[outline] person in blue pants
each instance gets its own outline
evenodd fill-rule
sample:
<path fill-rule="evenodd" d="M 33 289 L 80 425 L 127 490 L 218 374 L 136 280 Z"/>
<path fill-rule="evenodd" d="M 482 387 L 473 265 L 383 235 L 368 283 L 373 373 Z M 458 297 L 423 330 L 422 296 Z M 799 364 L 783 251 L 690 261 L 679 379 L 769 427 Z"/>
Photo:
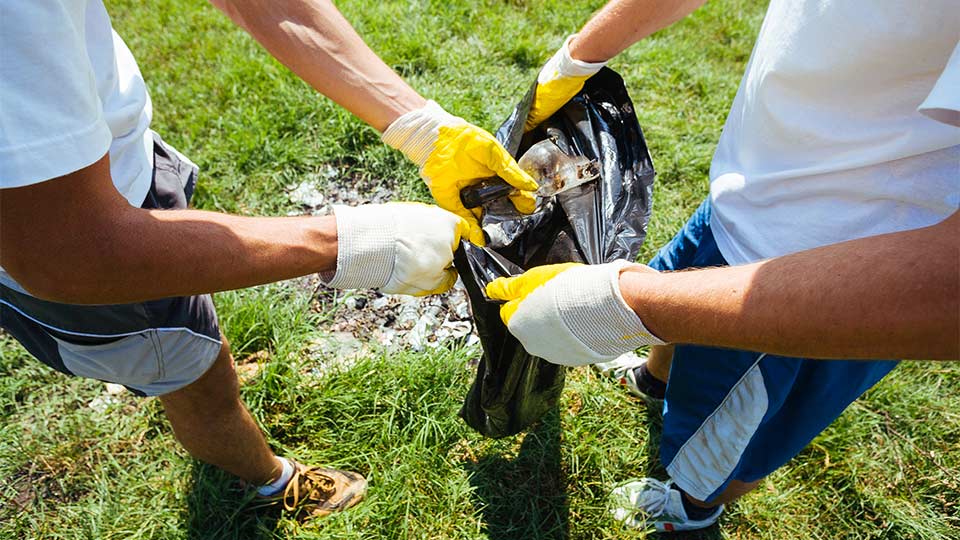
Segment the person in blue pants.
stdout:
<path fill-rule="evenodd" d="M 860 395 L 897 366 L 893 359 L 957 359 L 960 354 L 960 123 L 960 12 L 942 0 L 919 10 L 910 1 L 771 1 L 711 163 L 709 195 L 682 229 L 646 266 L 624 261 L 592 266 L 560 265 L 535 268 L 518 277 L 492 282 L 487 294 L 506 301 L 500 315 L 530 353 L 564 365 L 602 364 L 645 344 L 653 346 L 646 360 L 619 366 L 618 373 L 633 392 L 664 403 L 660 457 L 671 480 L 641 479 L 614 489 L 614 515 L 629 524 L 669 531 L 700 529 L 715 523 L 724 508 L 798 453 Z M 613 0 L 566 42 L 541 70 L 527 127 L 532 130 L 571 98 L 591 75 L 626 47 L 694 11 L 703 1 Z"/>

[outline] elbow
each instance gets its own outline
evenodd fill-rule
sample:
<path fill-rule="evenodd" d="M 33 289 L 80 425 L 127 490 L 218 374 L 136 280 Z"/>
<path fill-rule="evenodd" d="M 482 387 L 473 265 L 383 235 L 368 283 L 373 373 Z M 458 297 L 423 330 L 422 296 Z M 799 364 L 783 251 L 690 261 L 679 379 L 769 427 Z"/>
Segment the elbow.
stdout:
<path fill-rule="evenodd" d="M 29 295 L 47 301 L 68 304 L 91 304 L 104 303 L 98 296 L 97 288 L 92 280 L 77 272 L 69 272 L 64 268 L 54 268 L 49 265 L 33 265 L 30 269 L 18 268 L 3 268 Z"/>
<path fill-rule="evenodd" d="M 41 273 L 32 271 L 29 269 L 11 265 L 8 263 L 4 265 L 4 271 L 21 287 L 32 296 L 44 300 L 65 303 L 61 298 L 63 293 L 56 289 L 54 281 L 42 277 Z"/>
<path fill-rule="evenodd" d="M 66 234 L 60 237 L 44 236 L 20 242 L 9 242 L 4 246 L 6 256 L 2 261 L 2 267 L 28 294 L 46 301 L 69 304 L 100 304 L 115 303 L 114 293 L 109 286 L 118 269 L 123 266 L 123 259 L 116 256 L 115 239 L 107 234 L 98 234 L 92 238 L 80 238 Z M 89 227 L 90 231 L 95 231 L 96 227 Z"/>

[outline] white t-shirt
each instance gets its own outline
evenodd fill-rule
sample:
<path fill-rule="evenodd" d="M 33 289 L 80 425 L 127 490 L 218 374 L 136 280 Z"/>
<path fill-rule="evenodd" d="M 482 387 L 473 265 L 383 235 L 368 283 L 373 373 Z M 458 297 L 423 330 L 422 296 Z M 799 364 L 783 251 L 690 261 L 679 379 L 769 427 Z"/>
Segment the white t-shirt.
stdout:
<path fill-rule="evenodd" d="M 710 170 L 713 230 L 720 250 L 730 264 L 741 264 L 846 240 L 933 225 L 955 212 L 960 204 L 960 8 L 955 0 L 772 0 L 718 145 Z"/>
<path fill-rule="evenodd" d="M 109 151 L 112 181 L 119 192 L 133 205 L 140 207 L 152 182 L 153 140 L 150 130 L 151 105 L 142 76 L 130 51 L 114 30 L 101 0 L 16 0 L 0 2 L 0 189 L 26 186 L 62 176 L 90 165 Z M 21 287 L 0 267 L 0 283 L 23 291 Z"/>
<path fill-rule="evenodd" d="M 132 205 L 140 206 L 149 190 L 152 174 L 152 136 L 148 129 L 151 116 L 151 106 L 144 82 L 132 54 L 113 29 L 108 15 L 101 0 L 31 0 L 0 2 L 0 189 L 26 186 L 59 177 L 90 165 L 109 151 L 113 184 Z"/>

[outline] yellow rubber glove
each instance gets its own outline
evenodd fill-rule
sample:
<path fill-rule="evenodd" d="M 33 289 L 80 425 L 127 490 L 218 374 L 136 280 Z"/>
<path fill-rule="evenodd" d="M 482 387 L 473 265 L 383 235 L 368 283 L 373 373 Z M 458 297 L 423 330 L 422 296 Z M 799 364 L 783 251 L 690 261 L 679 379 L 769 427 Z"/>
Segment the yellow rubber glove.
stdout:
<path fill-rule="evenodd" d="M 632 263 L 621 260 L 601 265 L 585 265 L 570 263 L 536 267 L 519 276 L 494 280 L 485 289 L 489 298 L 507 301 L 500 311 L 501 318 L 509 330 L 520 342 L 528 353 L 554 363 L 570 366 L 609 361 L 640 346 L 664 343 L 646 329 L 634 310 L 628 306 L 621 293 L 619 279 L 621 271 Z M 655 274 L 655 270 L 643 268 Z"/>
<path fill-rule="evenodd" d="M 558 264 L 535 267 L 518 276 L 512 277 L 501 277 L 488 284 L 486 288 L 486 295 L 492 299 L 506 301 L 500 311 L 501 319 L 505 325 L 509 325 L 512 317 L 529 294 L 562 272 L 581 265 L 580 263 L 563 263 Z"/>
<path fill-rule="evenodd" d="M 581 90 L 586 80 L 597 72 L 604 66 L 606 62 L 594 63 L 588 63 L 573 59 L 570 54 L 569 45 L 574 36 L 569 36 L 561 47 L 540 71 L 532 105 L 525 124 L 525 131 L 530 131 L 551 116 Z"/>
<path fill-rule="evenodd" d="M 480 209 L 474 212 L 464 207 L 460 199 L 460 190 L 490 176 L 498 176 L 520 190 L 509 197 L 519 212 L 530 213 L 536 208 L 535 193 L 539 185 L 518 166 L 515 160 L 490 133 L 448 113 L 432 100 L 425 107 L 407 113 L 396 120 L 383 132 L 382 141 L 399 150 L 420 167 L 420 173 L 439 206 L 465 218 L 470 225 L 469 240 L 478 245 L 484 245 L 484 237 L 478 221 Z"/>

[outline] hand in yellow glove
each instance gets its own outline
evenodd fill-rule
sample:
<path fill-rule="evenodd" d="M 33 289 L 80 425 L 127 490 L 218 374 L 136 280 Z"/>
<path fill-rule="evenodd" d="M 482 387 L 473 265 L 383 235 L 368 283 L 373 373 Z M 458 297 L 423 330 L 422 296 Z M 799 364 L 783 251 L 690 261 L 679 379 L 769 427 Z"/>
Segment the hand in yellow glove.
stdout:
<path fill-rule="evenodd" d="M 506 301 L 500 312 L 502 321 L 529 353 L 554 363 L 571 366 L 609 361 L 642 345 L 665 344 L 645 328 L 635 311 L 628 306 L 620 290 L 619 279 L 621 271 L 632 263 L 621 260 L 601 265 L 585 265 L 570 263 L 536 267 L 517 277 L 496 279 L 486 287 L 486 295 L 493 299 Z M 656 272 L 646 267 L 641 267 L 645 271 Z"/>
<path fill-rule="evenodd" d="M 448 113 L 432 100 L 424 107 L 407 113 L 397 119 L 384 131 L 382 138 L 385 143 L 401 151 L 420 168 L 420 173 L 439 206 L 465 218 L 470 224 L 469 241 L 479 245 L 484 245 L 484 237 L 478 222 L 479 209 L 474 213 L 464 207 L 460 199 L 460 190 L 487 177 L 498 176 L 520 190 L 509 197 L 520 212 L 529 213 L 535 209 L 536 201 L 534 193 L 539 185 L 518 166 L 515 160 L 490 133 Z"/>
<path fill-rule="evenodd" d="M 569 45 L 575 35 L 567 38 L 561 48 L 548 61 L 541 70 L 539 74 L 533 102 L 525 124 L 525 131 L 530 131 L 552 115 L 564 105 L 581 90 L 586 80 L 597 72 L 604 66 L 606 62 L 590 63 L 576 60 L 571 57 Z"/>

